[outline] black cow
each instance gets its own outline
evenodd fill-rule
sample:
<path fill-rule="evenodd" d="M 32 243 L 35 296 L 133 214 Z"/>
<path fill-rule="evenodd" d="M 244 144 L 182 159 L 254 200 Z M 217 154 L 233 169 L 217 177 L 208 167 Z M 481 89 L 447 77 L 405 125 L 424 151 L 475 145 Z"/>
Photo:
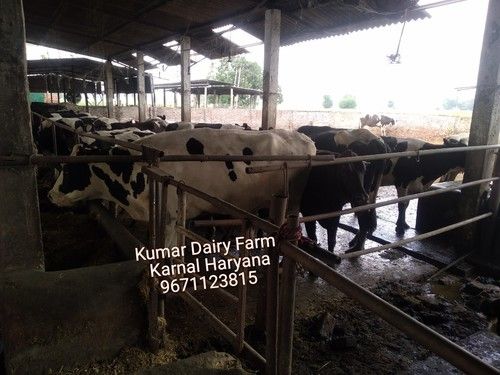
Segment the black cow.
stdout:
<path fill-rule="evenodd" d="M 394 185 L 397 190 L 398 197 L 403 197 L 407 195 L 421 192 L 429 189 L 434 182 L 441 177 L 451 171 L 459 169 L 464 170 L 466 152 L 453 152 L 455 153 L 424 155 L 417 157 L 403 157 L 390 159 L 387 163 L 382 182 L 382 186 Z M 382 138 L 391 152 L 398 152 L 437 149 L 456 147 L 463 147 L 467 145 L 460 142 L 446 142 L 440 145 L 431 144 L 421 140 L 408 138 L 382 137 Z M 405 215 L 409 202 L 402 202 L 397 205 L 399 213 L 396 225 L 396 233 L 403 234 L 409 227 L 405 220 Z"/>
<path fill-rule="evenodd" d="M 307 216 L 332 212 L 341 210 L 344 205 L 349 202 L 355 206 L 365 204 L 368 198 L 364 188 L 364 178 L 366 170 L 364 162 L 358 162 L 335 165 L 328 165 L 311 168 L 307 184 L 302 197 L 301 206 L 301 211 L 302 215 Z M 318 221 L 321 226 L 327 230 L 328 242 L 328 250 L 333 252 L 335 247 L 337 230 L 340 217 L 324 219 Z M 305 222 L 306 231 L 309 238 L 317 242 L 316 231 L 316 221 Z M 347 149 L 340 157 L 356 156 L 356 154 Z M 318 152 L 319 155 L 330 154 L 327 152 Z M 366 219 L 366 215 L 361 215 L 360 220 Z M 367 223 L 363 223 L 363 227 L 367 226 Z"/>
<path fill-rule="evenodd" d="M 318 127 L 321 129 L 314 129 L 314 126 L 299 127 L 298 131 L 307 135 L 314 141 L 318 150 L 325 150 L 336 153 L 342 153 L 349 150 L 358 155 L 362 155 L 383 154 L 387 152 L 387 148 L 382 139 L 376 136 L 369 131 L 364 129 L 357 129 L 349 130 L 326 127 Z M 376 199 L 377 194 L 385 167 L 385 160 L 377 160 L 369 163 L 366 170 L 363 181 L 365 190 L 368 195 L 368 200 L 364 203 L 374 203 Z M 360 229 L 354 239 L 349 243 L 350 247 L 346 252 L 356 251 L 364 248 L 367 234 L 373 232 L 377 226 L 376 213 L 374 209 L 358 214 L 358 220 Z M 336 194 L 336 191 L 332 191 L 331 194 Z"/>

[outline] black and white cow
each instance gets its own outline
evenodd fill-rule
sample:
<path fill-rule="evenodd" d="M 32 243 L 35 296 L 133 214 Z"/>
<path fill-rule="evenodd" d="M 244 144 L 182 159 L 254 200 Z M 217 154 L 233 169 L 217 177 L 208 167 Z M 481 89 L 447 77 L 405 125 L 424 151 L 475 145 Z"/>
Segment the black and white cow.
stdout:
<path fill-rule="evenodd" d="M 190 129 L 200 129 L 204 128 L 228 130 L 252 130 L 252 128 L 245 123 L 242 125 L 234 124 L 208 123 L 203 123 L 181 122 L 176 123 L 169 123 L 167 126 L 166 131 L 170 131 Z"/>
<path fill-rule="evenodd" d="M 121 207 L 134 219 L 143 221 L 148 220 L 148 199 L 147 178 L 141 171 L 142 163 L 93 163 L 89 164 L 65 164 L 63 170 L 48 196 L 54 204 L 61 206 L 70 206 L 80 201 L 92 199 L 102 199 L 116 203 Z M 165 132 L 148 137 L 135 142 L 162 150 L 169 155 L 313 155 L 317 152 L 314 144 L 309 138 L 299 133 L 282 130 L 276 130 L 272 132 L 246 132 L 231 130 L 196 129 L 177 132 Z M 222 199 L 250 212 L 255 212 L 269 205 L 272 194 L 282 192 L 284 188 L 282 172 L 275 172 L 251 175 L 246 172 L 246 165 L 268 165 L 274 162 L 160 162 L 160 167 L 178 180 Z M 302 192 L 307 180 L 308 169 L 294 169 L 289 172 L 289 211 L 298 213 Z M 188 195 L 187 218 L 193 218 L 202 213 L 219 213 L 216 208 L 204 201 Z M 168 224 L 166 229 L 167 245 L 172 238 L 177 206 L 174 189 L 169 189 L 167 212 L 168 216 Z M 81 146 L 76 146 L 72 154 L 96 153 L 103 152 L 98 150 L 89 150 Z M 128 150 L 116 147 L 108 151 L 113 154 L 129 154 Z"/>
<path fill-rule="evenodd" d="M 381 115 L 380 118 L 377 114 L 371 116 L 367 114 L 364 118 L 360 118 L 360 128 L 363 128 L 364 126 L 375 127 L 379 127 L 381 132 L 381 135 L 384 136 L 386 135 L 386 131 L 385 128 L 390 125 L 395 125 L 395 121 L 394 119 L 390 117 L 385 115 Z"/>
<path fill-rule="evenodd" d="M 361 162 L 335 165 L 328 165 L 315 167 L 311 168 L 307 184 L 303 194 L 301 205 L 301 211 L 302 215 L 307 216 L 332 212 L 341 210 L 346 203 L 351 203 L 355 206 L 365 204 L 369 198 L 364 188 L 364 177 L 366 172 L 365 163 Z M 333 252 L 336 244 L 336 236 L 340 217 L 317 220 L 321 226 L 327 230 L 328 244 L 328 250 Z M 312 240 L 317 242 L 316 229 L 316 221 L 305 222 L 306 234 Z M 348 150 L 341 155 L 341 157 L 357 156 L 356 154 Z M 318 155 L 324 155 L 330 153 L 319 151 Z M 363 216 L 359 217 L 362 221 Z"/>
<path fill-rule="evenodd" d="M 427 155 L 422 155 L 419 157 L 403 157 L 390 159 L 387 163 L 382 182 L 383 186 L 395 185 L 397 191 L 398 197 L 403 197 L 409 194 L 414 194 L 427 190 L 439 178 L 452 170 L 463 169 L 465 165 L 465 152 L 455 152 L 454 153 Z M 445 143 L 440 145 L 428 143 L 422 140 L 407 138 L 382 137 L 391 152 L 398 152 L 437 149 L 453 147 L 463 147 L 467 145 L 458 142 Z M 396 233 L 403 234 L 405 230 L 409 228 L 406 222 L 405 215 L 409 202 L 400 202 L 398 205 L 398 217 L 396 225 Z"/>
<path fill-rule="evenodd" d="M 124 128 L 126 129 L 108 131 L 110 130 L 99 131 L 93 132 L 93 134 L 118 140 L 128 142 L 133 142 L 146 137 L 156 134 L 152 131 L 148 130 L 141 130 L 137 128 Z M 114 146 L 113 144 L 99 140 L 89 137 L 84 136 L 80 136 L 80 141 L 84 146 L 102 149 L 108 149 Z"/>
<path fill-rule="evenodd" d="M 310 136 L 315 143 L 318 150 L 324 150 L 336 153 L 343 153 L 348 150 L 358 155 L 384 154 L 388 151 L 382 139 L 365 129 L 355 129 L 349 130 L 324 127 L 317 129 L 313 126 L 299 127 L 298 131 Z M 385 160 L 378 160 L 371 162 L 367 165 L 363 180 L 363 185 L 368 196 L 366 202 L 350 202 L 357 205 L 375 202 L 377 194 L 385 167 Z M 367 234 L 375 230 L 377 223 L 375 209 L 358 214 L 358 218 L 360 229 L 354 239 L 350 242 L 348 252 L 355 251 L 362 249 L 366 240 Z M 337 194 L 333 190 L 331 194 Z"/>
<path fill-rule="evenodd" d="M 166 121 L 159 117 L 155 117 L 147 120 L 143 122 L 138 122 L 134 120 L 125 122 L 115 122 L 110 124 L 110 130 L 116 130 L 130 128 L 136 128 L 143 131 L 151 131 L 155 133 L 158 133 L 162 132 L 167 131 L 168 123 L 167 125 Z"/>

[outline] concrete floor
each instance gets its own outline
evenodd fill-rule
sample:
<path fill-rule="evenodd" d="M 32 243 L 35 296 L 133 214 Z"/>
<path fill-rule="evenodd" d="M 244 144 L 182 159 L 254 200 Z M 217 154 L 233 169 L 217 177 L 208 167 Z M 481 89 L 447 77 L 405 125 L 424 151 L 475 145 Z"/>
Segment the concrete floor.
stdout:
<path fill-rule="evenodd" d="M 407 255 L 396 249 L 390 249 L 375 253 L 369 254 L 350 260 L 343 260 L 337 268 L 338 271 L 364 286 L 369 286 L 381 279 L 388 279 L 396 280 L 400 279 L 411 280 L 416 280 L 427 274 L 432 274 L 437 268 L 424 262 Z M 398 212 L 396 204 L 377 209 L 378 227 L 375 233 L 380 237 L 393 241 L 397 239 L 395 232 L 395 224 Z M 342 254 L 348 247 L 348 242 L 354 237 L 352 233 L 339 228 L 337 237 L 336 254 Z M 415 228 L 417 201 L 412 200 L 407 211 L 407 223 L 413 228 Z M 381 187 L 378 200 L 392 199 L 397 196 L 394 187 Z M 319 243 L 323 248 L 327 248 L 327 232 L 321 226 L 317 225 L 317 234 Z M 342 217 L 342 223 L 357 227 L 357 221 L 354 215 L 347 215 Z M 370 248 L 381 244 L 367 239 L 365 247 Z M 412 237 L 417 233 L 411 228 L 402 238 Z"/>

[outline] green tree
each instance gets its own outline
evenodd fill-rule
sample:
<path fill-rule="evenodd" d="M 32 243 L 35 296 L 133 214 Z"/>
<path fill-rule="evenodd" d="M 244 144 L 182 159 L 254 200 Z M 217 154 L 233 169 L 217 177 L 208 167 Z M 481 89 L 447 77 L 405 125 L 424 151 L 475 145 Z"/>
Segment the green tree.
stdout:
<path fill-rule="evenodd" d="M 235 56 L 230 59 L 226 58 L 220 59 L 218 63 L 212 66 L 211 72 L 209 74 L 209 79 L 212 79 L 232 84 L 241 87 L 262 90 L 263 86 L 263 76 L 262 69 L 258 63 L 249 61 L 243 56 Z M 250 107 L 252 104 L 249 96 L 240 96 L 239 99 L 238 105 L 242 107 Z M 228 106 L 230 102 L 229 95 L 225 95 L 220 98 L 220 104 Z M 281 88 L 278 88 L 279 97 L 277 102 L 281 103 L 282 99 Z M 214 98 L 210 97 L 208 102 L 213 103 Z"/>
<path fill-rule="evenodd" d="M 323 95 L 323 108 L 328 109 L 332 107 L 333 106 L 333 102 L 330 96 L 331 95 Z"/>
<path fill-rule="evenodd" d="M 355 97 L 351 95 L 344 95 L 342 99 L 339 102 L 339 108 L 344 109 L 352 109 L 356 108 L 357 105 Z"/>
<path fill-rule="evenodd" d="M 456 99 L 452 99 L 448 98 L 443 101 L 443 108 L 447 110 L 449 110 L 457 108 L 459 105 L 458 101 Z"/>

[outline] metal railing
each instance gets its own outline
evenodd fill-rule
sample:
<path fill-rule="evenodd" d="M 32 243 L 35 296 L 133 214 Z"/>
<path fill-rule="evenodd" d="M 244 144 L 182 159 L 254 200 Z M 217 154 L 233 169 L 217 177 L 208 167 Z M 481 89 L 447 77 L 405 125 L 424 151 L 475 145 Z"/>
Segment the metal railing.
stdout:
<path fill-rule="evenodd" d="M 285 374 L 291 372 L 291 354 L 295 299 L 295 269 L 297 263 L 319 276 L 461 370 L 471 373 L 499 373 L 496 369 L 483 362 L 478 358 L 342 275 L 321 261 L 302 250 L 286 239 L 280 239 L 277 248 L 269 249 L 271 263 L 266 272 L 266 359 L 245 341 L 244 331 L 246 312 L 246 288 L 239 288 L 237 297 L 219 288 L 218 293 L 229 301 L 237 302 L 237 329 L 235 333 L 188 291 L 179 294 L 192 307 L 204 313 L 210 322 L 234 347 L 237 353 L 246 354 L 262 367 L 266 368 L 268 374 Z M 249 156 L 201 155 L 174 155 L 164 156 L 161 151 L 76 130 L 36 114 L 42 118 L 51 121 L 54 125 L 80 136 L 85 136 L 126 147 L 140 153 L 141 155 L 116 156 L 112 155 L 64 156 L 12 155 L 0 157 L 0 165 L 48 164 L 53 163 L 79 163 L 125 161 L 135 162 L 144 161 L 149 164 L 142 169 L 149 177 L 149 213 L 150 247 L 154 249 L 159 244 L 164 245 L 169 185 L 177 189 L 177 244 L 184 244 L 186 237 L 202 241 L 200 236 L 186 228 L 186 193 L 204 200 L 236 218 L 227 220 L 223 225 L 239 225 L 245 237 L 251 237 L 251 232 L 256 228 L 275 235 L 285 221 L 286 199 L 274 198 L 272 208 L 274 224 L 224 201 L 174 179 L 158 168 L 160 162 L 198 161 L 230 161 L 237 162 L 254 161 L 283 162 L 279 164 L 247 167 L 247 173 L 259 173 L 283 170 L 301 168 L 404 157 L 418 157 L 435 154 L 482 151 L 498 149 L 500 145 L 473 146 L 337 158 L 332 155 L 317 156 L 305 155 L 271 155 Z M 467 188 L 495 181 L 494 196 L 498 195 L 498 175 L 436 191 L 430 191 L 325 214 L 305 217 L 300 221 L 307 221 L 353 213 L 419 198 L 437 195 L 451 190 Z M 160 296 L 157 284 L 153 282 L 148 307 L 149 334 L 151 346 L 156 347 L 161 344 L 161 328 L 157 318 L 164 315 L 164 299 Z M 413 241 L 430 237 L 490 217 L 492 213 L 488 212 L 448 226 L 404 240 L 355 253 L 345 254 L 344 258 L 355 256 L 396 246 Z M 288 217 L 286 225 L 294 229 L 300 220 L 296 217 Z M 279 253 L 284 256 L 281 283 L 278 277 L 279 268 L 278 261 Z M 218 221 L 199 221 L 199 225 L 214 224 Z M 55 130 L 53 131 L 54 150 L 57 150 Z"/>
<path fill-rule="evenodd" d="M 268 268 L 266 283 L 267 298 L 266 309 L 266 355 L 265 359 L 254 349 L 244 341 L 244 307 L 244 303 L 239 298 L 238 332 L 234 332 L 217 318 L 206 306 L 189 293 L 181 293 L 181 297 L 189 304 L 205 314 L 214 327 L 233 344 L 237 352 L 244 348 L 262 365 L 266 364 L 266 374 L 282 374 L 291 373 L 291 355 L 295 300 L 295 269 L 297 263 L 319 276 L 421 344 L 458 368 L 468 373 L 497 374 L 498 370 L 482 361 L 477 357 L 380 298 L 371 292 L 355 283 L 285 239 L 279 239 L 277 249 L 270 249 L 271 264 Z M 148 173 L 150 184 L 163 184 L 163 189 L 170 185 L 182 192 L 177 197 L 183 197 L 187 193 L 206 201 L 225 213 L 234 216 L 235 220 L 227 221 L 224 225 L 231 225 L 243 222 L 247 223 L 247 228 L 254 227 L 269 233 L 279 233 L 280 226 L 258 217 L 220 199 L 173 179 L 165 172 L 155 167 L 145 167 L 143 172 Z M 181 216 L 177 218 L 177 232 L 183 227 L 182 202 L 184 198 L 179 198 L 178 210 Z M 279 224 L 279 216 L 283 217 L 284 207 L 283 202 L 273 204 L 280 209 L 273 213 Z M 281 282 L 278 278 L 278 254 L 284 255 Z M 298 224 L 298 217 L 290 216 L 287 221 L 289 228 L 295 228 Z M 474 219 L 486 218 L 492 214 L 486 213 Z M 182 229 L 181 233 L 192 235 L 188 229 Z M 194 235 L 195 241 L 200 238 Z"/>

